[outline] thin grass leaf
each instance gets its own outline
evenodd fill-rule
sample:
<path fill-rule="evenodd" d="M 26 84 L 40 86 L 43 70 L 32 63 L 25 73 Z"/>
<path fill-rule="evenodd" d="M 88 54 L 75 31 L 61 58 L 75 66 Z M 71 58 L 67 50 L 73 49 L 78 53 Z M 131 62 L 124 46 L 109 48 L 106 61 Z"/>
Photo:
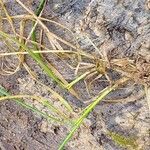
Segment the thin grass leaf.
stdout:
<path fill-rule="evenodd" d="M 15 27 L 14 29 L 13 23 L 10 16 L 9 15 L 7 10 L 4 4 L 3 0 L 0 0 L 0 6 L 1 4 L 3 11 L 4 9 L 5 15 L 6 13 L 7 20 L 9 23 L 12 29 L 14 34 L 16 34 Z"/>
<path fill-rule="evenodd" d="M 73 113 L 73 109 L 71 105 L 59 94 L 53 90 L 52 89 L 41 82 L 34 78 L 33 78 L 37 83 L 41 85 L 45 88 L 50 92 L 52 93 L 52 97 L 55 99 L 57 99 L 67 108 L 68 112 Z"/>
<path fill-rule="evenodd" d="M 67 116 L 58 109 L 57 108 L 52 105 L 54 104 L 51 104 L 48 100 L 42 99 L 41 98 L 41 103 L 48 108 L 54 112 L 56 112 L 59 116 L 63 116 L 63 118 L 68 119 L 68 116 Z M 7 92 L 8 91 L 1 86 L 0 87 L 0 96 L 9 96 L 11 95 Z M 19 104 L 24 103 L 21 105 L 25 106 L 26 105 L 24 101 L 22 99 L 21 101 L 20 99 Z M 34 109 L 38 110 L 38 114 L 40 111 L 42 114 L 44 113 L 34 107 L 33 109 Z M 18 102 L 17 98 L 16 101 Z M 29 107 L 32 108 L 32 106 Z"/>
<path fill-rule="evenodd" d="M 53 50 L 44 50 L 40 51 L 42 50 L 37 51 L 33 50 L 32 52 L 36 54 L 39 53 L 41 54 L 46 53 L 72 53 L 76 54 L 77 53 L 69 50 L 55 50 L 51 49 Z M 18 55 L 28 55 L 29 53 L 25 51 L 21 52 L 22 51 L 16 52 L 17 51 L 13 52 L 0 53 L 0 56 L 12 56 L 15 55 L 13 56 Z"/>
<path fill-rule="evenodd" d="M 88 72 L 86 72 L 80 76 L 78 77 L 66 86 L 67 89 L 69 89 L 75 84 L 86 77 L 90 72 L 89 70 Z"/>
<path fill-rule="evenodd" d="M 18 60 L 17 64 L 15 64 L 15 65 L 13 63 L 10 63 L 10 65 L 9 65 L 10 67 L 9 67 L 5 65 L 5 68 L 7 68 L 6 70 L 7 70 L 7 71 L 4 71 L 7 72 L 9 70 L 9 72 L 8 75 L 12 75 L 14 74 L 20 70 L 21 63 L 22 63 L 21 60 Z M 7 40 L 3 39 L 3 40 L 8 49 L 11 51 L 15 51 L 15 50 L 12 46 Z M 5 58 L 6 59 L 6 58 Z M 13 65 L 14 65 L 14 66 Z"/>
<path fill-rule="evenodd" d="M 8 96 L 4 96 L 0 97 L 0 101 L 2 101 L 10 99 L 11 100 L 23 98 L 32 98 L 38 100 L 39 98 L 35 96 L 25 95 L 17 95 L 13 96 L 9 95 Z M 61 123 L 63 122 L 59 119 L 55 117 L 49 115 L 49 118 L 53 121 Z M 42 113 L 42 112 L 41 111 L 41 113 Z"/>
<path fill-rule="evenodd" d="M 59 117 L 60 117 L 64 119 L 68 119 L 69 117 L 65 115 L 62 111 L 58 109 L 54 106 L 53 107 L 53 103 L 52 105 L 48 100 L 41 100 L 41 103 L 46 107 L 59 115 Z"/>
<path fill-rule="evenodd" d="M 74 126 L 71 131 L 60 146 L 58 150 L 63 150 L 64 147 L 67 143 L 72 137 L 76 130 L 79 128 L 83 121 L 93 109 L 102 99 L 110 93 L 113 89 L 112 87 L 108 87 L 110 88 L 106 88 L 106 89 L 93 103 L 89 105 L 89 106 L 83 113 L 80 117 L 75 123 Z"/>
<path fill-rule="evenodd" d="M 52 121 L 62 122 L 60 120 L 56 119 L 45 113 L 41 111 L 35 107 L 30 105 L 26 103 L 22 100 L 17 98 L 15 98 L 14 101 L 18 104 L 24 107 L 25 108 L 26 108 L 38 114 L 48 120 L 54 120 Z M 3 96 L 11 96 L 9 92 L 8 93 L 6 89 L 4 89 L 0 84 L 0 98 Z"/>
<path fill-rule="evenodd" d="M 41 0 L 39 5 L 35 13 L 38 17 L 44 8 L 44 5 L 46 1 L 45 0 Z M 32 33 L 31 37 L 32 41 L 35 41 L 36 43 L 36 28 L 35 28 Z M 34 49 L 38 50 L 38 46 L 35 44 L 33 44 L 34 48 Z M 38 57 L 42 59 L 40 54 L 36 54 L 37 56 Z M 32 27 L 34 27 L 35 23 L 35 21 L 33 21 L 33 23 Z"/>
<path fill-rule="evenodd" d="M 26 103 L 21 101 L 22 100 L 16 99 L 15 100 L 16 102 L 22 106 L 26 108 L 31 110 L 31 111 L 36 113 L 41 116 L 50 121 L 54 121 L 62 123 L 60 120 L 56 120 L 49 115 L 41 111 L 35 107 L 30 105 Z"/>

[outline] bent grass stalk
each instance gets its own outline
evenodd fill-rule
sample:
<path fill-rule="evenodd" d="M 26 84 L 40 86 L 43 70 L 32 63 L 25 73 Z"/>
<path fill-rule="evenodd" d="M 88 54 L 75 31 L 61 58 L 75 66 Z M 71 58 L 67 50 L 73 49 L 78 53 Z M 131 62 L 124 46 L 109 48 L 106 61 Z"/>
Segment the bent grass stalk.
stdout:
<path fill-rule="evenodd" d="M 87 76 L 90 72 L 89 70 L 88 72 L 86 72 L 80 76 L 78 77 L 66 86 L 67 89 L 69 89 L 75 84 Z"/>
<path fill-rule="evenodd" d="M 29 95 L 12 95 L 14 96 L 8 95 L 8 96 L 0 97 L 0 101 L 2 101 L 10 99 L 14 99 L 27 98 L 35 99 L 36 100 L 43 104 L 43 106 L 47 106 L 46 107 L 51 109 L 53 112 L 57 112 L 58 113 L 59 112 L 59 116 L 61 119 L 59 119 L 55 117 L 49 115 L 49 118 L 52 118 L 50 119 L 56 122 L 62 122 L 60 123 L 64 122 L 60 120 L 62 120 L 62 116 L 64 120 L 64 115 L 66 120 L 66 118 L 68 118 L 61 112 L 60 111 L 61 110 L 59 110 L 49 103 L 48 101 L 41 97 Z M 63 116 L 61 115 L 63 114 Z"/>
<path fill-rule="evenodd" d="M 53 90 L 48 86 L 47 86 L 33 77 L 32 76 L 33 80 L 37 81 L 35 82 L 41 85 L 45 88 L 51 93 L 53 98 L 56 99 L 57 99 L 65 106 L 68 111 L 68 112 L 73 113 L 73 109 L 71 105 L 59 94 Z"/>
<path fill-rule="evenodd" d="M 5 91 L 7 90 L 5 89 L 0 85 L 0 101 L 6 100 L 8 99 L 12 99 L 18 104 L 36 113 L 48 120 L 54 121 L 57 122 L 62 123 L 62 121 L 47 114 L 41 111 L 35 107 L 30 105 L 26 103 L 22 100 L 19 98 L 24 98 L 23 94 L 22 96 L 11 96 L 9 92 Z"/>

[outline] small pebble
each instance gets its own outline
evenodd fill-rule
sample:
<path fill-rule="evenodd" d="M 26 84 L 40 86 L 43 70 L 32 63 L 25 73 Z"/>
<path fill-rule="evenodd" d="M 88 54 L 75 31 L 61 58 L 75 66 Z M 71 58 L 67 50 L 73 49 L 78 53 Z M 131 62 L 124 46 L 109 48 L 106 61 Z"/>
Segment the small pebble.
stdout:
<path fill-rule="evenodd" d="M 48 122 L 44 121 L 43 120 L 40 128 L 40 130 L 41 132 L 46 133 L 48 130 Z"/>

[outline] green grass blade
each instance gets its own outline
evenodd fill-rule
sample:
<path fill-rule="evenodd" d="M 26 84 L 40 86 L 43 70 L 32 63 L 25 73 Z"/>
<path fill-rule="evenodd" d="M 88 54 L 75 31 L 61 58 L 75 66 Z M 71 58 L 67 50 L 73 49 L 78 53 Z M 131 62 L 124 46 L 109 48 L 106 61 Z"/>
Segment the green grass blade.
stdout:
<path fill-rule="evenodd" d="M 51 110 L 56 113 L 63 119 L 68 119 L 69 116 L 66 116 L 62 111 L 58 109 L 54 106 L 53 107 L 53 103 L 52 105 L 49 101 L 44 101 L 46 100 L 42 101 L 42 104 Z"/>
<path fill-rule="evenodd" d="M 66 86 L 67 89 L 69 89 L 75 84 L 87 76 L 90 72 L 85 72 L 85 73 L 78 77 Z"/>
<path fill-rule="evenodd" d="M 8 96 L 9 94 L 6 89 L 4 89 L 0 84 L 0 96 Z"/>
<path fill-rule="evenodd" d="M 48 120 L 52 120 L 58 122 L 62 122 L 60 120 L 53 117 L 37 109 L 37 108 L 26 103 L 22 100 L 20 99 L 14 99 L 16 103 L 24 107 L 25 108 L 26 108 L 38 114 Z M 8 92 L 7 91 L 7 90 L 0 85 L 0 97 L 5 96 L 9 96 L 12 95 Z"/>
<path fill-rule="evenodd" d="M 38 17 L 43 9 L 44 5 L 46 1 L 45 0 L 41 0 L 39 5 L 35 13 Z M 32 33 L 31 37 L 32 41 L 36 42 L 36 28 L 35 28 Z M 37 44 L 33 43 L 34 49 L 37 49 L 38 51 L 38 47 Z M 36 54 L 37 56 L 38 57 L 42 59 L 40 54 Z M 34 27 L 35 23 L 35 21 L 33 21 L 32 27 Z"/>
<path fill-rule="evenodd" d="M 41 116 L 50 121 L 53 120 L 51 121 L 62 122 L 60 120 L 53 117 L 41 111 L 35 107 L 30 105 L 26 103 L 21 101 L 22 100 L 16 99 L 15 100 L 17 103 L 18 104 L 26 108 L 31 110 L 31 111 L 36 113 Z"/>
<path fill-rule="evenodd" d="M 47 0 L 40 0 L 40 3 L 35 13 L 38 17 L 39 16 L 43 8 L 46 1 Z"/>
<path fill-rule="evenodd" d="M 41 85 L 45 88 L 50 92 L 52 93 L 52 97 L 59 100 L 66 108 L 68 111 L 68 112 L 72 113 L 73 112 L 73 108 L 72 107 L 67 101 L 68 100 L 66 100 L 58 93 L 53 90 L 52 89 L 41 82 L 37 80 L 35 80 L 37 83 Z"/>
<path fill-rule="evenodd" d="M 64 147 L 71 138 L 75 132 L 80 126 L 83 121 L 88 115 L 95 107 L 100 101 L 112 91 L 115 87 L 114 85 L 113 87 L 109 87 L 104 90 L 95 100 L 92 104 L 88 105 L 90 106 L 88 107 L 87 108 L 80 117 L 75 123 L 74 126 L 71 131 L 60 146 L 59 149 L 59 150 L 63 150 Z"/>

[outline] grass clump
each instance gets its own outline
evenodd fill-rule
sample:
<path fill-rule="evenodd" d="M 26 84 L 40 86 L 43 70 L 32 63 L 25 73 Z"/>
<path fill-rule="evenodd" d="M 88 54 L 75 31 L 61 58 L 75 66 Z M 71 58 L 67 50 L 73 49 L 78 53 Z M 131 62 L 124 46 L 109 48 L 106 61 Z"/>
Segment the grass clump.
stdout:
<path fill-rule="evenodd" d="M 12 43 L 15 43 L 20 49 L 11 48 L 14 50 L 7 53 L 0 53 L 0 57 L 4 58 L 8 56 L 18 56 L 19 64 L 19 70 L 21 65 L 24 67 L 34 80 L 48 90 L 52 95 L 55 99 L 59 100 L 62 105 L 67 109 L 69 115 L 66 114 L 52 104 L 50 100 L 44 99 L 46 98 L 30 95 L 11 95 L 2 87 L 0 87 L 0 101 L 11 99 L 15 100 L 18 104 L 37 113 L 46 119 L 50 120 L 64 124 L 69 122 L 73 123 L 72 128 L 70 132 L 61 144 L 58 150 L 62 150 L 67 143 L 72 137 L 77 129 L 80 127 L 84 120 L 89 114 L 109 93 L 114 91 L 127 82 L 132 80 L 135 83 L 141 84 L 147 89 L 148 89 L 150 78 L 145 75 L 150 74 L 150 69 L 141 70 L 139 62 L 128 58 L 112 58 L 108 60 L 109 56 L 104 56 L 90 39 L 87 39 L 91 42 L 89 42 L 99 54 L 96 56 L 86 52 L 78 47 L 63 39 L 57 35 L 51 32 L 47 27 L 42 21 L 50 22 L 60 27 L 60 28 L 67 29 L 72 36 L 72 32 L 70 30 L 56 22 L 42 17 L 42 12 L 44 8 L 46 1 L 42 0 L 41 1 L 36 13 L 33 12 L 24 5 L 20 0 L 16 0 L 29 14 L 14 16 L 9 16 L 9 15 L 2 1 L 0 1 L 2 7 L 5 12 L 6 18 L 2 17 L 0 18 L 7 20 L 11 26 L 13 31 L 13 36 L 0 30 L 0 37 L 2 37 L 9 47 L 13 47 Z M 75 113 L 72 105 L 65 99 L 59 94 L 47 86 L 37 79 L 37 74 L 26 64 L 25 59 L 25 55 L 28 55 L 36 61 L 36 62 L 46 74 L 62 88 L 69 91 L 73 95 L 80 100 L 77 90 L 74 90 L 74 85 L 78 83 L 79 81 L 84 80 L 87 84 L 86 88 L 90 91 L 90 85 L 97 80 L 104 77 L 109 84 L 109 86 L 102 90 L 93 101 L 87 106 L 83 109 L 81 113 Z M 43 53 L 50 53 L 54 54 L 59 58 L 63 59 L 63 54 L 68 59 L 72 58 L 73 53 L 77 59 L 75 61 L 75 66 L 68 63 L 65 63 L 72 68 L 76 76 L 74 80 L 69 83 L 65 78 L 52 63 L 48 62 L 46 58 L 44 57 Z M 27 22 L 28 20 L 32 21 L 32 28 L 30 33 L 27 38 L 24 35 L 24 28 L 25 24 L 20 24 L 20 34 L 16 33 L 13 23 L 13 19 L 21 19 L 25 17 Z M 28 104 L 21 99 L 28 98 L 36 100 L 48 109 L 55 114 L 54 116 L 47 114 Z M 134 148 L 137 147 L 131 141 L 119 135 L 109 131 L 109 135 L 117 144 L 124 146 L 128 145 Z M 36 30 L 35 32 L 37 24 L 41 29 L 47 38 L 52 49 L 48 48 L 41 43 L 37 43 Z M 110 70 L 118 73 L 120 78 L 120 79 L 112 81 L 111 77 L 109 73 Z M 62 45 L 69 47 L 68 50 L 64 49 Z M 90 83 L 87 79 L 91 79 Z M 17 73 L 14 70 L 13 73 Z M 90 62 L 84 61 L 86 60 Z M 80 75 L 78 74 L 80 71 Z"/>

